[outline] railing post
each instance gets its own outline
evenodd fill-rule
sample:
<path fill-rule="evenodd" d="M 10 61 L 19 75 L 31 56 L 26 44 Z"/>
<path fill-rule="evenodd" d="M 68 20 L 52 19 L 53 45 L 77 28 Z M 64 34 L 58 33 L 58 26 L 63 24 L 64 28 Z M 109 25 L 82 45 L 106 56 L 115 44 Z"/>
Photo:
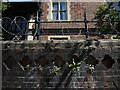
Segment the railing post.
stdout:
<path fill-rule="evenodd" d="M 35 18 L 35 27 L 34 40 L 39 40 L 40 31 L 41 27 L 41 18 L 43 10 L 40 8 L 37 12 L 37 16 Z"/>
<path fill-rule="evenodd" d="M 86 12 L 86 8 L 84 6 L 84 18 L 85 30 L 85 34 L 87 40 L 88 38 L 88 27 L 87 26 L 88 22 Z"/>

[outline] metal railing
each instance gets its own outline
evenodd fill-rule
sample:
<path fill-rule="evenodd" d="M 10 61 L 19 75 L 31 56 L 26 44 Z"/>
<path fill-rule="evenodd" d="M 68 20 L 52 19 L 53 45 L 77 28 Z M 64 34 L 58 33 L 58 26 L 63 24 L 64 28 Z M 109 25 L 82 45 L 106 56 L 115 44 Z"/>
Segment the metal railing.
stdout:
<path fill-rule="evenodd" d="M 9 17 L 6 17 L 2 18 L 2 25 L 0 26 L 2 29 L 2 34 L 3 34 L 2 36 L 4 40 L 13 40 L 17 39 L 22 40 L 26 40 L 28 35 L 32 34 L 33 38 L 39 40 L 39 36 L 42 35 L 86 35 L 86 37 L 87 39 L 89 35 L 98 35 L 101 33 L 96 33 L 92 31 L 94 29 L 95 32 L 95 28 L 96 29 L 94 25 L 97 21 L 89 21 L 85 18 L 83 19 L 85 20 L 79 21 L 42 21 L 34 19 L 35 20 L 31 22 L 26 20 L 24 17 L 20 16 L 16 16 L 12 21 Z M 110 33 L 108 32 L 102 34 L 119 34 L 118 30 L 117 31 L 116 29 L 114 33 Z M 101 21 L 104 22 L 111 22 L 109 23 L 116 22 L 120 22 L 120 21 Z M 30 24 L 32 24 L 32 28 L 30 30 Z M 85 17 L 87 16 L 83 16 Z"/>

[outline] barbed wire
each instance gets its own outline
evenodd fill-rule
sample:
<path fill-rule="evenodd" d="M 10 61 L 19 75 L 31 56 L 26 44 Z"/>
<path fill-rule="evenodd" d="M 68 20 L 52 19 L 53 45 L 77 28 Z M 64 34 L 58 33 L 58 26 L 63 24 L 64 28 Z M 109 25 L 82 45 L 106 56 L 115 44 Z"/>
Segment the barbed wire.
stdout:
<path fill-rule="evenodd" d="M 35 25 L 35 22 L 28 22 L 24 17 L 20 16 L 16 16 L 13 20 L 13 22 L 9 17 L 5 17 L 2 19 L 3 23 L 4 24 L 9 24 L 9 27 L 6 27 L 3 25 L 0 25 L 0 28 L 7 33 L 13 36 L 17 36 L 19 35 L 23 36 L 21 35 L 26 35 L 27 37 L 29 30 L 28 31 L 29 25 L 29 23 L 34 23 Z M 84 23 L 84 21 L 78 21 L 74 20 L 76 21 L 39 21 L 38 24 L 40 24 L 40 28 L 37 29 L 41 30 L 41 33 L 40 34 L 44 35 L 48 35 L 52 33 L 44 31 L 47 30 L 45 29 L 43 24 L 46 23 L 58 23 L 61 28 L 60 29 L 62 30 L 58 30 L 60 31 L 62 35 L 69 34 L 67 35 L 75 34 L 79 35 L 82 34 L 82 31 L 80 27 L 80 23 Z M 105 22 L 109 22 L 109 23 L 114 30 L 116 33 L 117 31 L 117 35 L 119 33 L 113 25 L 112 22 L 120 22 L 120 21 L 113 21 L 107 20 L 109 21 L 102 21 Z M 70 25 L 72 25 L 78 29 L 78 33 L 73 33 L 69 30 L 72 28 L 67 28 L 70 26 L 71 27 Z M 98 21 L 95 21 L 91 20 L 93 21 L 88 21 L 88 23 L 96 22 Z M 92 33 L 89 31 L 91 31 L 89 27 L 88 28 L 89 34 Z M 19 25 L 20 23 L 24 25 L 24 27 Z M 8 20 L 10 22 L 5 22 Z M 56 34 L 59 34 L 58 31 L 57 32 Z M 63 23 L 67 23 L 68 24 L 63 24 Z M 6 20 L 6 21 L 3 20 L 7 19 Z M 66 29 L 67 31 L 67 32 L 65 31 Z M 16 29 L 17 31 L 14 30 Z M 69 24 L 69 26 L 67 25 Z M 93 36 L 93 33 L 92 34 Z M 98 34 L 99 36 L 99 33 Z"/>
<path fill-rule="evenodd" d="M 10 20 L 10 26 L 8 28 L 6 27 L 3 26 L 5 25 L 0 25 L 0 28 L 7 33 L 13 36 L 18 36 L 21 35 L 21 36 L 24 35 L 24 36 L 29 34 L 25 34 L 28 32 L 27 29 L 28 23 L 26 19 L 24 17 L 20 16 L 16 16 L 13 20 L 13 21 L 8 17 L 4 17 L 2 20 L 2 24 L 8 24 L 8 22 L 4 22 L 5 18 L 6 19 Z M 19 23 L 23 24 L 24 23 L 26 24 L 24 28 L 20 28 L 19 24 L 18 26 Z M 21 19 L 22 21 L 22 18 L 24 22 L 19 22 L 18 23 L 17 19 L 20 20 Z M 18 30 L 17 34 L 16 31 L 13 29 L 15 28 L 19 29 Z M 6 30 L 6 28 L 7 28 L 9 30 Z M 10 33 L 10 31 L 11 31 L 11 32 Z M 13 38 L 14 38 L 15 37 L 13 37 Z"/>
<path fill-rule="evenodd" d="M 0 28 L 2 28 L 2 30 L 11 35 L 15 35 L 15 34 L 10 32 L 5 29 L 0 25 Z"/>

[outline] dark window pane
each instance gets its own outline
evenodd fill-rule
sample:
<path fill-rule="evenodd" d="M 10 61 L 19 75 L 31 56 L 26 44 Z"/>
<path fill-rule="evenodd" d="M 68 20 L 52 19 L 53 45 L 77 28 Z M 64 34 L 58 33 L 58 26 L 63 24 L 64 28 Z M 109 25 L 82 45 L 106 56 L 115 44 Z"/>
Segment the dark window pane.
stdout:
<path fill-rule="evenodd" d="M 59 3 L 55 2 L 53 4 L 53 11 L 57 11 L 58 9 L 58 4 Z"/>
<path fill-rule="evenodd" d="M 66 2 L 60 2 L 60 10 L 66 10 Z"/>
<path fill-rule="evenodd" d="M 53 20 L 58 20 L 58 13 L 57 12 L 53 12 Z"/>
<path fill-rule="evenodd" d="M 66 12 L 60 12 L 60 20 L 66 20 L 67 19 Z"/>

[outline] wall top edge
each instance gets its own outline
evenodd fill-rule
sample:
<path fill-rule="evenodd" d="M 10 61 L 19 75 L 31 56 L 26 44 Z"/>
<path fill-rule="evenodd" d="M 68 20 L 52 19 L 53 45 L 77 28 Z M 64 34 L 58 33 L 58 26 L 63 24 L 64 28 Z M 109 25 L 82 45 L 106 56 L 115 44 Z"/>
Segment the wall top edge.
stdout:
<path fill-rule="evenodd" d="M 52 2 L 50 1 L 59 2 L 57 1 L 64 2 L 119 2 L 119 0 L 2 0 L 2 2 Z"/>

